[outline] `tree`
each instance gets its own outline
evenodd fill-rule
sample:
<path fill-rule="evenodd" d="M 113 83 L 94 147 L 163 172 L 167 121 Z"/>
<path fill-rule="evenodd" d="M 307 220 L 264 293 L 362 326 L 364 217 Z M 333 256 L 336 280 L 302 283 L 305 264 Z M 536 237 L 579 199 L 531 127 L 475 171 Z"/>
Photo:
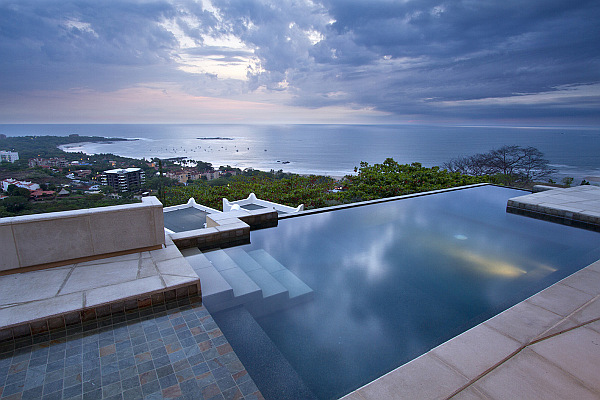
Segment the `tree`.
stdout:
<path fill-rule="evenodd" d="M 342 184 L 347 188 L 342 195 L 349 201 L 361 201 L 403 195 L 413 193 L 483 182 L 487 181 L 485 177 L 475 177 L 463 174 L 441 170 L 437 167 L 427 168 L 418 163 L 407 164 L 401 165 L 391 158 L 387 158 L 382 164 L 375 164 L 371 165 L 365 162 L 361 162 L 360 167 L 354 170 L 359 174 L 352 176 L 347 176 Z"/>
<path fill-rule="evenodd" d="M 448 171 L 475 176 L 487 175 L 496 177 L 508 184 L 518 184 L 516 183 L 528 184 L 535 180 L 546 177 L 556 171 L 548 166 L 548 160 L 544 159 L 543 153 L 533 147 L 523 147 L 514 145 L 512 146 L 504 146 L 486 153 L 481 153 L 466 157 L 459 157 L 444 163 L 443 167 Z"/>
<path fill-rule="evenodd" d="M 207 172 L 212 170 L 212 164 L 208 162 L 198 161 L 196 163 L 196 167 L 199 172 Z"/>
<path fill-rule="evenodd" d="M 26 199 L 30 197 L 30 192 L 29 190 L 25 188 L 19 187 L 13 184 L 10 184 L 7 189 L 7 192 L 9 196 L 17 196 L 22 197 Z"/>
<path fill-rule="evenodd" d="M 562 180 L 563 183 L 566 188 L 570 187 L 574 179 L 573 177 L 564 177 Z"/>
<path fill-rule="evenodd" d="M 27 205 L 27 198 L 20 196 L 12 196 L 7 198 L 2 201 L 2 205 L 5 207 L 6 211 L 13 213 L 18 212 L 24 209 Z"/>

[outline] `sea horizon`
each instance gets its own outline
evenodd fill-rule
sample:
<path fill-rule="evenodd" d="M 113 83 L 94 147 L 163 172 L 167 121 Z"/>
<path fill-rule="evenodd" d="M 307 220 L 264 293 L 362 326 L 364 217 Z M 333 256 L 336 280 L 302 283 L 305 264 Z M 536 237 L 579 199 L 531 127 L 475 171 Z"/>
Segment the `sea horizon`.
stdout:
<path fill-rule="evenodd" d="M 566 176 L 574 177 L 576 183 L 585 176 L 600 176 L 600 161 L 597 156 L 600 152 L 600 128 L 571 126 L 560 127 L 465 125 L 381 124 L 241 124 L 237 123 L 217 124 L 132 124 L 0 124 L 0 133 L 9 136 L 46 135 L 66 136 L 73 134 L 121 138 L 138 140 L 114 143 L 80 143 L 63 146 L 66 151 L 90 154 L 107 153 L 138 159 L 185 157 L 192 160 L 211 162 L 215 168 L 228 165 L 242 169 L 250 167 L 261 170 L 281 170 L 292 173 L 343 176 L 350 173 L 363 161 L 373 164 L 392 158 L 401 163 L 418 162 L 427 167 L 441 166 L 452 158 L 486 152 L 505 145 L 533 146 L 542 151 L 552 167 L 558 170 L 556 180 Z"/>

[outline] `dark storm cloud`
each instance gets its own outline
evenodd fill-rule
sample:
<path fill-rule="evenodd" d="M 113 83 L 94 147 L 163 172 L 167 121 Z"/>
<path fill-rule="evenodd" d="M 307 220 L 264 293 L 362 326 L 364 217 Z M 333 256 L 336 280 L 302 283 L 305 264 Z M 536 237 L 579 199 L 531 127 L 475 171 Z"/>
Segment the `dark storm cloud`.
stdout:
<path fill-rule="evenodd" d="M 331 33 L 326 35 L 327 39 L 316 46 L 315 59 L 322 65 L 338 65 L 335 88 L 350 93 L 349 97 L 359 104 L 370 104 L 378 109 L 401 114 L 424 114 L 445 112 L 435 106 L 437 101 L 476 99 L 512 96 L 522 93 L 535 93 L 551 91 L 564 84 L 593 84 L 600 81 L 600 62 L 598 42 L 600 35 L 600 6 L 598 2 L 542 1 L 520 1 L 482 2 L 467 1 L 446 3 L 430 1 L 388 2 L 362 2 L 332 1 L 326 3 L 330 16 L 337 21 L 330 27 Z M 481 109 L 470 110 L 466 107 L 453 110 L 471 117 L 480 115 Z M 316 95 L 310 101 L 306 96 L 298 99 L 305 104 L 318 99 Z M 548 114 L 573 111 L 548 109 Z M 389 58 L 387 68 L 381 58 L 385 56 Z M 494 107 L 494 113 L 501 111 L 502 107 Z M 395 64 L 394 60 L 407 60 Z M 307 92 L 315 93 L 312 87 Z"/>
<path fill-rule="evenodd" d="M 504 1 L 488 2 L 466 1 L 443 2 L 437 1 L 364 1 L 333 0 L 322 3 L 324 7 L 304 5 L 300 11 L 295 3 L 281 2 L 276 5 L 259 2 L 223 1 L 218 4 L 242 38 L 260 49 L 257 53 L 263 61 L 266 71 L 255 78 L 257 83 L 272 86 L 285 79 L 295 91 L 297 105 L 317 107 L 334 104 L 355 104 L 397 114 L 422 115 L 444 113 L 446 109 L 437 107 L 438 102 L 504 97 L 552 91 L 566 84 L 594 84 L 600 81 L 600 63 L 598 41 L 600 37 L 600 3 L 592 1 Z M 304 36 L 288 26 L 294 21 L 300 29 L 318 29 L 325 39 L 312 47 Z M 474 117 L 481 116 L 481 108 L 457 107 L 451 113 Z M 571 108 L 549 107 L 548 114 L 571 113 Z M 501 113 L 502 107 L 494 106 L 492 114 Z M 326 18 L 334 20 L 330 25 L 324 23 Z M 248 21 L 252 21 L 253 29 L 247 29 Z M 544 114 L 535 107 L 535 115 Z M 508 106 L 505 111 L 515 112 Z"/>
<path fill-rule="evenodd" d="M 107 91 L 146 82 L 175 82 L 196 95 L 251 96 L 253 90 L 261 88 L 261 100 L 270 92 L 291 93 L 291 104 L 307 107 L 338 106 L 383 111 L 399 118 L 442 119 L 580 118 L 592 122 L 600 104 L 600 1 L 545 0 L 449 1 L 436 0 L 376 1 L 354 0 L 213 0 L 211 6 L 190 0 L 174 1 L 0 1 L 0 90 L 54 90 L 83 87 Z M 243 64 L 251 57 L 260 59 L 260 68 L 249 68 L 247 82 L 221 78 L 221 74 L 184 72 L 180 65 L 204 58 L 222 63 Z M 227 47 L 225 39 L 234 37 L 245 45 L 244 49 Z M 177 31 L 194 45 L 181 49 Z"/>
<path fill-rule="evenodd" d="M 159 73 L 157 66 L 170 64 L 169 50 L 176 44 L 174 36 L 158 24 L 161 20 L 174 16 L 171 4 L 155 2 L 151 3 L 137 2 L 103 1 L 62 1 L 0 1 L 0 68 L 3 76 L 23 77 L 17 80 L 3 80 L 2 86 L 20 85 L 32 89 L 66 88 L 80 85 L 103 88 L 101 86 L 113 87 L 137 76 L 141 79 Z"/>

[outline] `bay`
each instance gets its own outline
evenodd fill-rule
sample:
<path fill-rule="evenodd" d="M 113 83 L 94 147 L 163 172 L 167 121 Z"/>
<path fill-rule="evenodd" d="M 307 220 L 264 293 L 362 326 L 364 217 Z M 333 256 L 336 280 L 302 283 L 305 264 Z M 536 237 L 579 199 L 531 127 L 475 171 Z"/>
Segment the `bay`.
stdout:
<path fill-rule="evenodd" d="M 0 125 L 0 133 L 10 136 L 39 135 L 66 135 L 73 134 L 138 139 L 126 142 L 74 144 L 63 147 L 66 151 L 81 151 L 88 154 L 107 153 L 136 158 L 160 158 L 183 157 L 212 163 L 215 167 L 228 165 L 240 168 L 271 169 L 304 174 L 310 173 L 340 176 L 353 172 L 360 162 L 379 163 L 390 157 L 401 163 L 419 162 L 428 167 L 442 164 L 455 157 L 484 152 L 506 145 L 534 146 L 543 152 L 551 165 L 559 170 L 556 177 L 573 176 L 576 182 L 587 176 L 600 176 L 600 128 L 574 127 L 549 128 L 545 127 L 501 127 L 400 125 L 257 125 L 109 124 L 51 124 L 47 125 L 20 124 L 16 125 Z"/>

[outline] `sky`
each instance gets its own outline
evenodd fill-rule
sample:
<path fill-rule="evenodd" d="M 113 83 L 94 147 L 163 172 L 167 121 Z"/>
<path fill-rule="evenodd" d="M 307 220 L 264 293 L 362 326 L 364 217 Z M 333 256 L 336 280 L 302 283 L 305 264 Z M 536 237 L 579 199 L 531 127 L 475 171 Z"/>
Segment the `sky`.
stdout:
<path fill-rule="evenodd" d="M 371 123 L 537 126 L 600 126 L 600 0 L 158 0 L 154 1 L 108 0 L 0 0 L 0 123 Z"/>

